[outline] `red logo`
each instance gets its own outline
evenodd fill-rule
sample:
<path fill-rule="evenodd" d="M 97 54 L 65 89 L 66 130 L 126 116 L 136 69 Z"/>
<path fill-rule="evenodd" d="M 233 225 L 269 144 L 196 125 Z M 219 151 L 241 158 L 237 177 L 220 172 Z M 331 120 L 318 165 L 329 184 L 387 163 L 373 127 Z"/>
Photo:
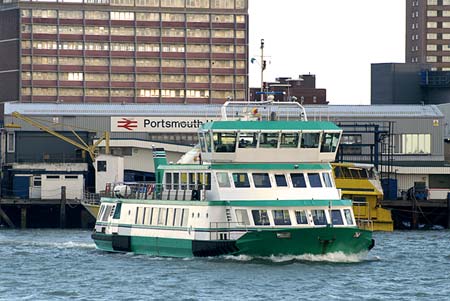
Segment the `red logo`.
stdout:
<path fill-rule="evenodd" d="M 132 129 L 138 127 L 138 121 L 134 120 L 130 120 L 126 118 L 122 118 L 122 120 L 117 121 L 117 127 L 120 128 L 124 128 L 130 131 L 134 130 Z"/>

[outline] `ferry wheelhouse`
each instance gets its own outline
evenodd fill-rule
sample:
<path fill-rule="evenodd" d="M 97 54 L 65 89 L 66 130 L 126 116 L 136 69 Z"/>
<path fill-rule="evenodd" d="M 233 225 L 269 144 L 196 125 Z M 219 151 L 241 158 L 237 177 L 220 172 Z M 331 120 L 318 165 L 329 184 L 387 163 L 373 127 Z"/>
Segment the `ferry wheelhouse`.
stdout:
<path fill-rule="evenodd" d="M 227 102 L 222 109 L 222 119 L 204 124 L 199 131 L 200 150 L 195 162 L 188 164 L 171 164 L 167 162 L 164 149 L 153 149 L 156 183 L 153 187 L 121 187 L 112 198 L 103 198 L 92 237 L 98 249 L 113 251 L 176 257 L 232 255 L 244 254 L 254 256 L 319 254 L 337 252 L 352 254 L 370 250 L 374 245 L 371 230 L 357 228 L 351 200 L 342 200 L 340 192 L 335 186 L 330 163 L 335 157 L 342 130 L 332 123 L 308 121 L 303 107 L 299 104 L 266 102 L 249 103 Z M 298 106 L 298 115 L 291 120 L 277 120 L 274 108 L 281 110 L 287 105 Z"/>

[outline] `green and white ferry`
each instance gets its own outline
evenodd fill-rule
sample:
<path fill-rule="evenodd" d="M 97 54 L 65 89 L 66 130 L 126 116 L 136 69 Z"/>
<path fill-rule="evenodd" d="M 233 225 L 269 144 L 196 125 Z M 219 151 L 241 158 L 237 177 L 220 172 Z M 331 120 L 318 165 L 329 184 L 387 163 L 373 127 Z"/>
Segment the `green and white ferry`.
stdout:
<path fill-rule="evenodd" d="M 260 102 L 226 102 L 222 108 L 222 120 L 204 123 L 198 132 L 200 145 L 197 160 L 190 163 L 174 164 L 168 163 L 163 149 L 153 149 L 156 183 L 150 186 L 119 186 L 114 189 L 115 196 L 102 198 L 101 205 L 92 237 L 98 249 L 114 252 L 133 252 L 139 254 L 179 257 L 233 255 L 268 256 L 336 253 L 356 254 L 370 250 L 374 245 L 372 231 L 358 228 L 350 200 L 343 200 L 333 180 L 330 162 L 334 161 L 342 131 L 332 122 L 308 121 L 303 107 L 295 102 L 299 113 L 293 118 L 281 121 L 277 119 L 276 109 L 282 111 L 285 106 L 294 103 Z"/>

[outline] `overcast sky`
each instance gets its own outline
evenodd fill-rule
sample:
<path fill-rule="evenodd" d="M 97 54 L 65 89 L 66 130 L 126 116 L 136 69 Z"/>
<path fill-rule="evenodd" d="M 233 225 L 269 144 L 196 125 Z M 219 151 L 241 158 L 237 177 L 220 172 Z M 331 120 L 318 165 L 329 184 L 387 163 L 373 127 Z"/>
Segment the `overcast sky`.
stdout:
<path fill-rule="evenodd" d="M 264 53 L 268 62 L 264 77 L 264 81 L 273 81 L 277 77 L 288 77 L 297 78 L 301 74 L 316 74 L 316 88 L 325 88 L 327 92 L 327 100 L 332 104 L 370 104 L 370 63 L 404 62 L 405 28 L 405 0 L 399 0 L 249 0 L 250 32 L 250 56 L 260 60 L 260 40 L 265 39 Z M 260 66 L 256 62 L 249 67 L 251 87 L 260 87 Z"/>

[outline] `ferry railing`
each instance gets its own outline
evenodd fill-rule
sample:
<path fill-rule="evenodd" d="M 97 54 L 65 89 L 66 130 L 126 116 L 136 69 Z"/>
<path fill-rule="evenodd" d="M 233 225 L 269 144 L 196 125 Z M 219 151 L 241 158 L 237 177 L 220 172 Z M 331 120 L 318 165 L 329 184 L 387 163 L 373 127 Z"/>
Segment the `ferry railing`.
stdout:
<path fill-rule="evenodd" d="M 356 221 L 357 224 L 359 228 L 367 230 L 373 231 L 373 221 L 371 220 L 370 207 L 368 202 L 357 201 L 353 201 L 353 210 Z"/>
<path fill-rule="evenodd" d="M 210 222 L 210 240 L 226 240 L 235 239 L 231 237 L 232 232 L 248 232 L 247 226 L 243 223 L 239 222 Z M 231 229 L 232 225 L 236 229 L 232 230 Z"/>
<path fill-rule="evenodd" d="M 101 195 L 97 193 L 84 192 L 83 198 L 82 202 L 86 204 L 93 205 L 99 205 L 100 203 L 100 199 Z"/>

